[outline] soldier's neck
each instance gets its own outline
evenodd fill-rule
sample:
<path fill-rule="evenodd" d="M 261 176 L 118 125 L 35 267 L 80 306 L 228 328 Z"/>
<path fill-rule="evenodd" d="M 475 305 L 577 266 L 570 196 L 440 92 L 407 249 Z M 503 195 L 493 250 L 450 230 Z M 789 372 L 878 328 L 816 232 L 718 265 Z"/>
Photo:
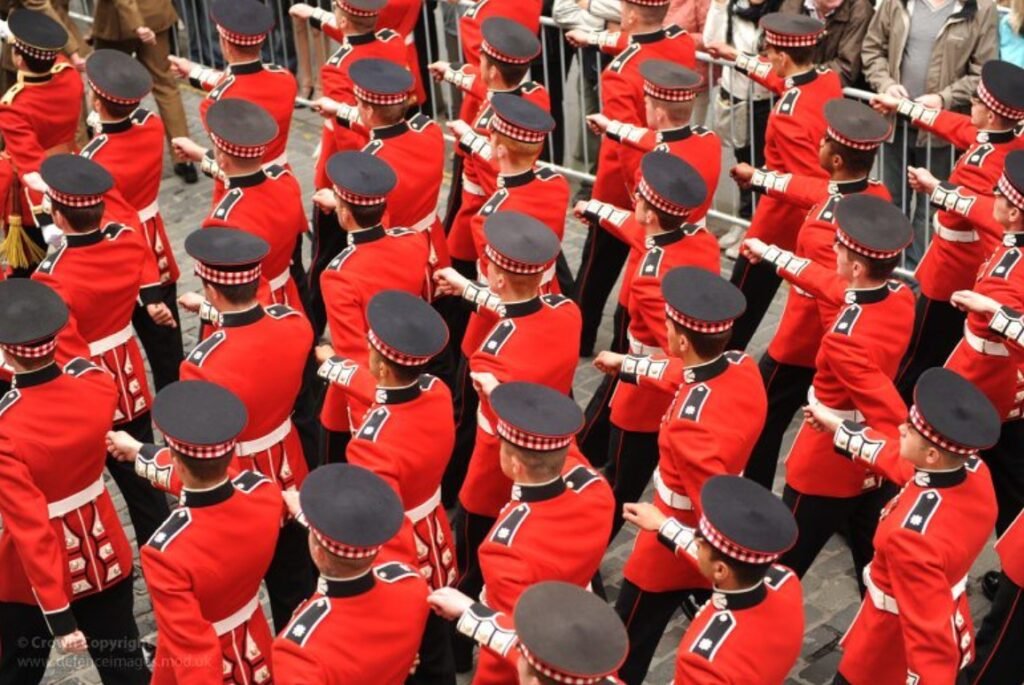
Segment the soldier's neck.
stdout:
<path fill-rule="evenodd" d="M 683 352 L 681 360 L 686 368 L 690 368 L 702 366 L 710 363 L 718 359 L 722 355 L 717 355 L 711 358 L 705 358 L 700 356 L 693 350 L 692 346 L 688 346 Z"/>
<path fill-rule="evenodd" d="M 861 180 L 866 177 L 864 174 L 852 172 L 846 169 L 837 169 L 832 171 L 831 176 L 831 181 L 841 182 Z"/>
<path fill-rule="evenodd" d="M 783 78 L 787 78 L 799 75 L 811 71 L 816 67 L 812 64 L 803 64 L 799 65 L 791 64 L 784 71 Z"/>
<path fill-rule="evenodd" d="M 684 121 L 674 121 L 662 120 L 656 128 L 657 131 L 669 131 L 681 129 L 690 126 L 690 120 L 688 119 Z"/>
<path fill-rule="evenodd" d="M 497 293 L 500 299 L 503 304 L 511 304 L 529 301 L 534 299 L 540 296 L 539 288 L 530 288 L 516 289 L 508 288 L 503 292 Z"/>
<path fill-rule="evenodd" d="M 645 35 L 655 33 L 662 30 L 663 26 L 659 23 L 652 23 L 648 24 L 638 24 L 634 29 L 630 31 L 630 35 Z"/>
<path fill-rule="evenodd" d="M 535 165 L 535 161 L 521 162 L 514 163 L 506 159 L 498 158 L 499 173 L 504 176 L 511 176 L 523 173 L 532 170 Z"/>
<path fill-rule="evenodd" d="M 228 481 L 228 477 L 223 474 L 217 477 L 210 479 L 201 479 L 188 472 L 187 469 L 179 469 L 179 475 L 183 489 L 194 492 L 200 492 L 209 491 L 219 487 Z"/>
<path fill-rule="evenodd" d="M 215 309 L 222 314 L 247 311 L 259 306 L 259 302 L 255 299 L 242 304 L 234 304 L 222 299 L 222 300 L 215 305 Z"/>
<path fill-rule="evenodd" d="M 885 285 L 887 281 L 886 279 L 875 279 L 864 276 L 859 276 L 852 279 L 849 285 L 849 289 L 864 290 L 871 290 L 879 288 Z"/>

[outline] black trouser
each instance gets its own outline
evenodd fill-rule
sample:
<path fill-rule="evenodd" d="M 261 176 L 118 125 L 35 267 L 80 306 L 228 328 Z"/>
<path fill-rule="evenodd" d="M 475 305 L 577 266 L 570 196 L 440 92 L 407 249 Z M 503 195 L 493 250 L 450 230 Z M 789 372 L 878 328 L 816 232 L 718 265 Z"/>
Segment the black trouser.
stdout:
<path fill-rule="evenodd" d="M 609 456 L 610 407 L 610 403 L 616 382 L 615 375 L 605 375 L 592 397 L 586 408 L 584 425 L 577 435 L 577 442 L 580 449 L 594 467 L 599 467 L 605 465 Z M 628 349 L 627 333 L 629 322 L 628 311 L 621 305 L 617 305 L 613 319 L 613 337 L 610 350 L 614 352 L 625 353 Z"/>
<path fill-rule="evenodd" d="M 814 368 L 784 364 L 777 361 L 766 352 L 760 359 L 759 368 L 767 394 L 767 414 L 764 427 L 752 451 L 743 475 L 770 490 L 773 485 L 779 456 L 784 435 L 796 413 L 807 402 L 807 393 L 815 373 Z"/>
<path fill-rule="evenodd" d="M 313 210 L 313 228 L 312 255 L 307 277 L 308 290 L 307 315 L 312 325 L 315 339 L 322 335 L 327 323 L 326 309 L 320 286 L 320 276 L 332 259 L 347 246 L 347 235 L 340 226 L 336 213 L 323 213 L 314 205 Z"/>
<path fill-rule="evenodd" d="M 908 407 L 913 401 L 913 391 L 919 377 L 928 368 L 943 366 L 949 356 L 962 337 L 965 313 L 958 310 L 948 302 L 932 300 L 921 294 L 916 301 L 914 326 L 910 342 L 896 377 L 896 386 Z"/>
<path fill-rule="evenodd" d="M 977 634 L 975 659 L 967 669 L 968 681 L 973 685 L 1000 685 L 1019 682 L 1024 676 L 1024 590 L 1009 579 L 1005 573 L 1000 573 L 999 588 L 989 612 L 985 617 Z"/>
<path fill-rule="evenodd" d="M 774 265 L 766 262 L 752 264 L 742 255 L 736 260 L 730 281 L 742 291 L 746 299 L 746 308 L 743 314 L 736 320 L 728 347 L 734 350 L 745 350 L 758 328 L 773 299 L 782 279 L 776 272 Z"/>
<path fill-rule="evenodd" d="M 475 444 L 477 425 L 476 415 L 479 404 L 479 399 L 470 379 L 468 361 L 464 356 L 460 356 L 456 377 L 456 382 L 453 397 L 455 417 L 455 442 L 452 454 L 442 479 L 442 502 L 446 508 L 453 508 L 458 503 L 458 495 L 466 476 Z"/>
<path fill-rule="evenodd" d="M 629 640 L 629 653 L 618 674 L 620 679 L 628 685 L 641 685 L 649 669 L 652 658 L 669 622 L 680 607 L 691 618 L 710 596 L 710 591 L 705 589 L 694 589 L 663 592 L 652 592 L 644 591 L 628 580 L 624 579 L 615 609 L 627 629 Z"/>
<path fill-rule="evenodd" d="M 265 578 L 275 633 L 280 633 L 291 619 L 296 608 L 314 593 L 316 586 L 317 572 L 310 557 L 308 545 L 309 534 L 307 529 L 292 519 L 281 528 L 273 557 L 264 578 Z"/>
<path fill-rule="evenodd" d="M 459 576 L 456 588 L 471 598 L 478 598 L 483 588 L 484 582 L 478 559 L 479 548 L 486 538 L 497 519 L 467 512 L 460 505 L 455 515 L 453 529 L 456 539 L 456 547 Z M 471 656 L 475 642 L 454 631 L 454 622 L 452 628 L 455 662 L 460 672 L 466 671 L 467 664 L 471 664 Z"/>
<path fill-rule="evenodd" d="M 444 319 L 449 331 L 449 336 L 445 349 L 439 357 L 445 357 L 446 368 L 450 368 L 453 372 L 446 380 L 450 385 L 453 393 L 457 391 L 459 379 L 459 366 L 462 354 L 461 347 L 473 308 L 462 297 L 447 296 L 437 299 L 434 303 L 434 307 Z M 477 276 L 476 262 L 467 260 L 451 259 L 452 266 L 458 273 L 475 282 Z"/>
<path fill-rule="evenodd" d="M 311 348 L 303 370 L 302 383 L 293 408 L 292 421 L 299 435 L 305 460 L 310 471 L 321 463 L 321 453 L 322 428 L 319 417 L 327 387 L 325 382 L 317 376 L 318 365 L 315 356 L 315 348 Z"/>
<path fill-rule="evenodd" d="M 450 628 L 448 622 L 436 614 L 429 612 L 418 655 L 419 661 L 414 671 L 405 681 L 406 685 L 456 685 L 456 674 Z"/>
<path fill-rule="evenodd" d="M 419 103 L 421 111 L 425 114 L 433 117 L 433 111 L 434 83 L 428 68 L 430 62 L 440 59 L 440 55 L 437 37 L 437 22 L 435 16 L 436 0 L 428 0 L 425 4 L 427 11 L 421 14 L 421 20 L 416 23 L 414 31 L 414 37 L 417 55 L 420 57 L 419 62 L 420 77 L 426 93 L 426 98 L 423 103 Z"/>
<path fill-rule="evenodd" d="M 335 463 L 347 463 L 346 455 L 347 447 L 352 437 L 351 431 L 347 430 L 339 431 L 334 431 L 326 428 L 321 425 L 320 437 L 319 460 L 319 465 L 323 465 Z"/>
<path fill-rule="evenodd" d="M 623 503 L 639 501 L 659 461 L 658 433 L 625 431 L 612 424 L 610 431 L 608 462 L 605 468 L 605 475 L 612 486 L 615 499 L 615 506 L 612 529 L 609 542 L 614 539 L 624 523 L 622 511 Z"/>
<path fill-rule="evenodd" d="M 71 608 L 79 628 L 87 639 L 90 653 L 104 685 L 143 685 L 149 683 L 151 675 L 145 664 L 133 611 L 133 583 L 130 577 L 101 592 L 72 601 Z M 37 605 L 8 602 L 0 602 L 0 685 L 33 685 L 42 681 L 49 659 L 53 640 L 43 614 Z"/>
<path fill-rule="evenodd" d="M 749 109 L 753 122 L 753 144 L 733 149 L 734 155 L 738 163 L 747 163 L 759 168 L 765 166 L 764 152 L 765 136 L 768 120 L 771 110 L 771 101 L 766 99 L 751 102 Z M 739 217 L 749 219 L 753 216 L 753 192 L 749 190 L 740 190 Z M 719 96 L 726 100 L 731 96 L 723 90 Z M 738 98 L 732 97 L 733 102 L 740 102 Z M 749 128 L 746 135 L 750 136 Z M 750 154 L 753 147 L 753 155 Z"/>
<path fill-rule="evenodd" d="M 797 523 L 799 534 L 796 544 L 780 558 L 779 563 L 790 568 L 802 579 L 824 546 L 835 533 L 843 533 L 853 556 L 859 592 L 864 595 L 863 569 L 871 560 L 874 554 L 873 539 L 882 507 L 896 494 L 898 488 L 887 482 L 881 486 L 851 498 L 830 497 L 802 494 L 787 484 L 784 489 L 783 500 L 793 513 Z"/>
<path fill-rule="evenodd" d="M 137 546 L 141 547 L 167 518 L 170 514 L 166 493 L 157 489 L 146 479 L 136 474 L 133 462 L 121 462 L 108 455 L 106 462 L 107 469 L 124 498 L 134 530 Z M 134 438 L 144 443 L 154 443 L 150 412 L 147 412 L 127 423 L 113 426 L 116 429 L 125 431 Z"/>
<path fill-rule="evenodd" d="M 1024 418 L 1005 422 L 1002 426 L 1000 437 L 995 446 L 990 449 L 981 452 L 980 456 L 990 470 L 998 507 L 996 529 L 997 535 L 1002 535 L 1024 507 L 1024 430 Z"/>
<path fill-rule="evenodd" d="M 147 357 L 152 373 L 155 393 L 167 385 L 179 379 L 179 369 L 184 356 L 180 317 L 177 305 L 177 287 L 175 282 L 160 286 L 161 297 L 160 301 L 170 309 L 176 323 L 174 327 L 158 325 L 152 320 L 145 306 L 137 304 L 132 316 L 132 325 Z"/>
<path fill-rule="evenodd" d="M 580 266 L 576 279 L 575 299 L 582 311 L 582 328 L 580 348 L 581 356 L 589 356 L 593 354 L 595 342 L 606 302 L 612 291 L 628 255 L 630 247 L 598 225 L 591 224 L 584 244 Z"/>

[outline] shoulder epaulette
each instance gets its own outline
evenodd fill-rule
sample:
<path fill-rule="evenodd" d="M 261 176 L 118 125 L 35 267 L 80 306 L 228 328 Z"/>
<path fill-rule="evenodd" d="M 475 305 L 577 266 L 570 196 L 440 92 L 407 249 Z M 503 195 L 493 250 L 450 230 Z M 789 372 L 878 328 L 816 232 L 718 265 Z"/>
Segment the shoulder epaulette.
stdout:
<path fill-rule="evenodd" d="M 338 66 L 341 62 L 353 49 L 353 46 L 347 42 L 341 45 L 328 60 L 327 63 L 332 66 Z"/>
<path fill-rule="evenodd" d="M 919 494 L 917 499 L 902 523 L 902 527 L 922 534 L 926 532 L 928 524 L 938 510 L 942 498 L 937 490 L 925 490 Z"/>
<path fill-rule="evenodd" d="M 355 253 L 356 249 L 356 245 L 350 245 L 345 248 L 329 262 L 327 269 L 336 271 L 341 269 L 345 262 L 351 255 Z"/>
<path fill-rule="evenodd" d="M 675 38 L 687 34 L 686 30 L 679 26 L 674 24 L 665 27 L 664 32 L 667 37 L 671 38 Z"/>
<path fill-rule="evenodd" d="M 373 571 L 375 576 L 382 581 L 389 583 L 395 583 L 405 579 L 419 576 L 419 573 L 411 567 L 401 562 L 391 562 L 374 567 Z"/>
<path fill-rule="evenodd" d="M 602 477 L 597 472 L 581 464 L 576 467 L 563 477 L 567 487 L 574 492 L 578 493 L 583 491 L 587 487 L 595 482 L 599 481 Z"/>
<path fill-rule="evenodd" d="M 493 194 L 478 212 L 480 216 L 488 216 L 498 209 L 508 196 L 508 191 L 504 188 L 500 188 Z"/>
<path fill-rule="evenodd" d="M 139 125 L 144 124 L 151 117 L 156 116 L 153 112 L 143 107 L 139 107 L 131 114 L 130 119 L 134 125 Z"/>
<path fill-rule="evenodd" d="M 530 511 L 530 506 L 526 503 L 521 503 L 515 507 L 496 523 L 490 537 L 491 541 L 501 545 L 510 547 L 514 540 L 516 534 L 529 515 Z"/>
<path fill-rule="evenodd" d="M 376 32 L 377 39 L 382 41 L 387 42 L 395 38 L 399 38 L 401 37 L 399 33 L 389 28 L 385 28 Z"/>
<path fill-rule="evenodd" d="M 852 304 L 846 306 L 835 320 L 835 322 L 832 328 L 832 332 L 844 335 L 851 335 L 862 311 L 861 305 Z"/>
<path fill-rule="evenodd" d="M 536 178 L 542 181 L 548 181 L 562 176 L 559 173 L 550 167 L 544 166 L 546 167 L 541 167 L 535 170 L 534 174 Z"/>
<path fill-rule="evenodd" d="M 420 375 L 418 383 L 421 390 L 426 391 L 434 387 L 435 383 L 440 382 L 438 377 L 425 373 Z"/>
<path fill-rule="evenodd" d="M 703 136 L 715 133 L 710 129 L 703 126 L 696 125 L 691 127 L 691 131 L 694 135 Z"/>
<path fill-rule="evenodd" d="M 210 335 L 209 337 L 194 347 L 192 351 L 186 356 L 186 361 L 200 367 L 204 364 L 214 350 L 226 340 L 227 336 L 226 332 L 222 330 L 218 330 Z"/>
<path fill-rule="evenodd" d="M 217 100 L 221 98 L 226 90 L 236 81 L 234 75 L 229 73 L 217 84 L 217 86 L 210 90 L 207 97 L 212 100 Z"/>
<path fill-rule="evenodd" d="M 224 195 L 213 211 L 213 218 L 221 220 L 227 219 L 233 209 L 242 198 L 245 192 L 240 188 L 233 188 Z"/>
<path fill-rule="evenodd" d="M 275 72 L 286 72 L 287 70 L 286 68 L 275 63 L 264 63 L 263 68 L 268 71 Z"/>
<path fill-rule="evenodd" d="M 188 508 L 180 508 L 171 513 L 162 525 L 157 529 L 149 540 L 146 545 L 160 551 L 165 551 L 172 541 L 182 533 L 190 524 L 192 520 L 191 513 Z"/>
<path fill-rule="evenodd" d="M 51 253 L 42 260 L 37 267 L 36 272 L 44 274 L 52 274 L 55 268 L 66 249 L 66 243 L 64 241 L 58 249 Z"/>
<path fill-rule="evenodd" d="M 390 409 L 386 406 L 380 406 L 367 415 L 355 435 L 356 438 L 372 442 L 376 441 L 384 425 L 390 417 Z"/>
<path fill-rule="evenodd" d="M 738 350 L 732 350 L 724 353 L 723 355 L 730 363 L 734 364 L 738 364 L 742 362 L 747 355 L 743 352 Z"/>
<path fill-rule="evenodd" d="M 273 164 L 264 168 L 264 173 L 270 178 L 275 180 L 286 174 L 290 173 L 286 166 L 278 164 Z"/>
<path fill-rule="evenodd" d="M 375 138 L 368 141 L 363 147 L 361 151 L 375 156 L 384 146 L 384 140 L 377 138 Z"/>
<path fill-rule="evenodd" d="M 765 574 L 765 584 L 772 589 L 777 590 L 786 582 L 795 575 L 792 570 L 780 565 L 772 565 Z"/>
<path fill-rule="evenodd" d="M 516 330 L 516 325 L 514 319 L 505 319 L 498 323 L 480 348 L 483 352 L 494 355 L 499 354 L 501 350 Z"/>
<path fill-rule="evenodd" d="M 107 134 L 100 134 L 93 138 L 79 153 L 79 155 L 85 158 L 90 159 L 108 142 L 109 138 Z"/>
<path fill-rule="evenodd" d="M 419 132 L 423 131 L 428 126 L 434 122 L 430 117 L 422 113 L 418 113 L 410 119 L 408 121 L 409 128 L 414 131 Z"/>
<path fill-rule="evenodd" d="M 728 636 L 736 626 L 736 620 L 731 611 L 721 611 L 715 613 L 701 632 L 690 646 L 690 652 L 712 661 Z"/>
<path fill-rule="evenodd" d="M 20 391 L 16 388 L 12 388 L 1 397 L 0 398 L 0 417 L 9 409 L 17 403 L 21 396 Z"/>
<path fill-rule="evenodd" d="M 791 115 L 795 109 L 801 94 L 801 90 L 795 87 L 788 89 L 778 102 L 775 111 L 781 114 Z"/>
<path fill-rule="evenodd" d="M 285 304 L 275 304 L 265 308 L 266 313 L 272 318 L 277 319 L 282 319 L 291 316 L 300 316 L 300 312 L 297 310 Z"/>
<path fill-rule="evenodd" d="M 546 294 L 541 296 L 541 300 L 547 305 L 553 308 L 556 308 L 564 305 L 571 301 L 570 298 L 562 294 L 550 293 L 552 294 Z"/>
<path fill-rule="evenodd" d="M 699 421 L 703 407 L 711 393 L 711 388 L 703 382 L 692 387 L 687 394 L 678 413 L 678 418 L 684 420 Z"/>
<path fill-rule="evenodd" d="M 250 493 L 260 486 L 271 481 L 264 475 L 256 471 L 246 470 L 234 478 L 232 482 L 236 489 L 247 494 Z"/>
<path fill-rule="evenodd" d="M 399 228 L 392 228 L 386 230 L 387 235 L 391 237 L 404 237 L 410 235 L 415 235 L 419 233 L 411 228 L 397 227 Z"/>
<path fill-rule="evenodd" d="M 101 367 L 95 364 L 88 359 L 81 357 L 75 357 L 66 363 L 62 369 L 65 374 L 74 377 L 78 377 L 92 371 L 104 371 Z"/>
<path fill-rule="evenodd" d="M 132 229 L 125 225 L 120 223 L 111 222 L 104 226 L 101 231 L 104 237 L 108 240 L 114 241 L 121 237 L 124 234 Z"/>
<path fill-rule="evenodd" d="M 520 92 L 523 94 L 530 94 L 544 88 L 543 84 L 530 80 L 520 85 Z"/>
<path fill-rule="evenodd" d="M 0 105 L 4 105 L 8 106 L 12 104 L 17 95 L 24 90 L 25 87 L 23 83 L 16 83 L 8 89 L 0 100 Z"/>
<path fill-rule="evenodd" d="M 331 612 L 331 601 L 326 597 L 322 597 L 311 602 L 295 615 L 285 629 L 283 638 L 292 642 L 299 646 L 304 646 L 310 637 L 323 620 Z"/>
<path fill-rule="evenodd" d="M 608 66 L 608 70 L 615 73 L 621 72 L 628 62 L 640 51 L 641 47 L 639 43 L 631 43 L 621 52 L 616 56 Z"/>
<path fill-rule="evenodd" d="M 996 278 L 1007 279 L 1021 259 L 1021 251 L 1018 249 L 1010 249 L 1005 253 L 990 271 L 989 275 Z"/>

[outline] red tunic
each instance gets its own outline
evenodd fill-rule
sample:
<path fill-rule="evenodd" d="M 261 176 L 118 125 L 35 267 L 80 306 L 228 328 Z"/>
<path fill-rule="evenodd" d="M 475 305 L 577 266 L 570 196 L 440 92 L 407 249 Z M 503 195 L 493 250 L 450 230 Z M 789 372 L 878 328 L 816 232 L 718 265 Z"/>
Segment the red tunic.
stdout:
<path fill-rule="evenodd" d="M 540 27 L 540 18 L 543 3 L 539 0 L 478 0 L 464 12 L 459 20 L 459 36 L 463 53 L 463 61 L 474 66 L 480 64 L 480 45 L 482 41 L 482 26 L 484 21 L 491 17 L 504 17 L 515 21 L 531 31 L 531 33 L 537 34 Z"/>
<path fill-rule="evenodd" d="M 67 623 L 68 601 L 88 596 L 131 577 L 132 551 L 109 494 L 102 481 L 106 455 L 105 440 L 117 402 L 117 391 L 109 374 L 82 358 L 75 358 L 61 370 L 55 364 L 30 373 L 17 374 L 12 389 L 0 398 L 0 512 L 5 530 L 0 536 L 0 601 L 39 605 L 53 628 Z"/>
<path fill-rule="evenodd" d="M 381 685 L 401 685 L 409 675 L 417 655 L 428 615 L 427 585 L 414 569 L 398 562 L 380 564 L 358 578 L 342 581 L 320 578 L 318 592 L 297 609 L 293 619 L 273 644 L 274 679 L 278 685 L 347 685 L 358 683 Z"/>
<path fill-rule="evenodd" d="M 263 476 L 250 470 L 214 489 L 201 492 L 184 491 L 181 503 L 141 550 L 141 564 L 152 601 L 159 637 L 154 663 L 153 684 L 218 683 L 245 685 L 271 682 L 270 652 L 272 636 L 258 598 L 259 589 L 275 550 L 280 523 L 285 510 L 279 489 Z"/>
<path fill-rule="evenodd" d="M 482 319 L 491 322 L 490 332 L 468 359 L 471 372 L 491 372 L 500 382 L 523 381 L 543 384 L 567 395 L 571 392 L 578 356 L 578 346 L 582 323 L 579 308 L 564 295 L 545 295 L 527 301 L 503 305 L 503 315 L 499 320 L 493 312 L 482 310 Z M 496 417 L 486 398 L 481 398 L 477 416 L 476 439 L 466 478 L 459 494 L 459 501 L 468 512 L 494 518 L 509 499 L 513 483 L 501 471 L 499 459 L 499 438 L 495 433 Z"/>
<path fill-rule="evenodd" d="M 741 473 L 760 434 L 767 411 L 766 393 L 756 363 L 748 356 L 735 352 L 730 352 L 700 366 L 683 368 L 680 361 L 628 355 L 619 379 L 675 393 L 659 432 L 659 463 L 655 478 L 655 506 L 690 527 L 696 526 L 700 516 L 699 493 L 705 481 L 715 475 Z M 641 531 L 624 570 L 625 577 L 643 590 L 653 592 L 710 587 L 694 560 L 677 556 L 659 543 L 656 533 Z"/>

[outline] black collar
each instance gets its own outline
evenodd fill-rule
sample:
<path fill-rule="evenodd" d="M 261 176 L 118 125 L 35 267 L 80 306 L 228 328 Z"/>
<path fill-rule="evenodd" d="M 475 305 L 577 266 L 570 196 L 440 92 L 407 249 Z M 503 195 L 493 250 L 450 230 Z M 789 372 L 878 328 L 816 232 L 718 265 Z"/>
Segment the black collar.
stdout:
<path fill-rule="evenodd" d="M 499 314 L 502 318 L 515 318 L 529 315 L 537 312 L 542 309 L 542 302 L 539 296 L 528 300 L 504 304 L 500 305 Z"/>
<path fill-rule="evenodd" d="M 705 382 L 714 378 L 722 374 L 729 367 L 729 361 L 723 354 L 711 361 L 698 365 L 684 368 L 684 382 L 692 384 Z"/>
<path fill-rule="evenodd" d="M 64 237 L 67 247 L 72 248 L 90 246 L 100 243 L 103 239 L 103 234 L 99 229 L 84 233 L 66 233 Z"/>
<path fill-rule="evenodd" d="M 372 139 L 385 139 L 395 137 L 401 135 L 409 130 L 409 126 L 407 121 L 401 121 L 391 125 L 372 129 L 371 133 Z"/>
<path fill-rule="evenodd" d="M 340 598 L 351 597 L 366 593 L 374 587 L 375 581 L 373 572 L 371 570 L 360 576 L 349 579 L 334 579 L 320 576 L 318 580 L 317 591 L 325 596 L 333 598 Z"/>
<path fill-rule="evenodd" d="M 1024 247 L 1024 233 L 1016 232 L 1007 232 L 1003 234 L 1002 243 L 1004 247 Z"/>
<path fill-rule="evenodd" d="M 528 184 L 534 179 L 534 169 L 529 169 L 529 170 L 512 175 L 499 175 L 499 187 L 509 188 L 521 186 Z"/>
<path fill-rule="evenodd" d="M 32 74 L 28 72 L 20 72 L 19 76 L 24 83 L 33 84 L 39 84 L 49 82 L 52 78 L 52 73 L 36 74 Z"/>
<path fill-rule="evenodd" d="M 101 127 L 101 132 L 107 134 L 120 133 L 128 130 L 132 128 L 133 123 L 130 116 L 120 120 L 112 122 L 102 122 Z"/>
<path fill-rule="evenodd" d="M 401 387 L 393 387 L 387 388 L 377 386 L 375 393 L 375 402 L 379 404 L 399 404 L 411 401 L 419 397 L 422 391 L 417 378 L 417 381 L 407 386 Z"/>
<path fill-rule="evenodd" d="M 511 499 L 515 501 L 530 502 L 539 502 L 552 499 L 562 494 L 566 489 L 566 485 L 563 478 L 559 477 L 548 483 L 536 485 L 532 484 L 513 484 Z"/>
<path fill-rule="evenodd" d="M 648 236 L 645 239 L 645 244 L 648 249 L 655 247 L 664 247 L 675 243 L 685 238 L 688 234 L 679 228 Z"/>
<path fill-rule="evenodd" d="M 742 610 L 756 606 L 762 602 L 767 595 L 767 589 L 763 581 L 752 587 L 737 591 L 731 591 L 713 590 L 711 601 L 713 608 L 717 610 Z"/>
<path fill-rule="evenodd" d="M 233 64 L 229 65 L 230 72 L 234 75 L 244 75 L 257 73 L 263 70 L 263 66 L 260 60 L 250 62 Z"/>
<path fill-rule="evenodd" d="M 667 129 L 659 131 L 659 136 L 663 142 L 674 142 L 683 140 L 688 138 L 694 133 L 689 125 L 685 125 L 681 127 L 672 129 Z"/>
<path fill-rule="evenodd" d="M 635 34 L 631 35 L 631 42 L 640 44 L 653 43 L 662 40 L 665 36 L 664 28 L 649 33 L 641 34 Z"/>
<path fill-rule="evenodd" d="M 357 245 L 372 242 L 380 239 L 386 237 L 386 232 L 382 225 L 380 224 L 371 227 L 349 232 L 348 235 L 348 245 Z"/>
<path fill-rule="evenodd" d="M 238 327 L 248 325 L 256 322 L 263 318 L 265 313 L 263 307 L 258 304 L 246 310 L 240 311 L 226 312 L 221 315 L 221 327 Z"/>
<path fill-rule="evenodd" d="M 948 471 L 930 471 L 922 469 L 915 469 L 914 482 L 919 486 L 925 488 L 944 488 L 953 487 L 962 483 L 967 479 L 967 471 L 965 467 L 961 467 L 956 469 Z"/>
<path fill-rule="evenodd" d="M 810 70 L 787 78 L 786 81 L 786 87 L 789 88 L 796 86 L 800 86 L 808 84 L 814 81 L 819 75 L 817 69 L 811 68 Z"/>
<path fill-rule="evenodd" d="M 198 508 L 216 505 L 224 502 L 230 498 L 235 492 L 235 488 L 230 480 L 225 480 L 223 483 L 211 489 L 199 491 L 194 491 L 183 487 L 179 501 L 181 507 Z"/>
<path fill-rule="evenodd" d="M 267 177 L 262 168 L 249 174 L 241 176 L 229 177 L 227 187 L 230 189 L 251 187 L 256 186 L 266 180 Z"/>
<path fill-rule="evenodd" d="M 360 34 L 353 34 L 345 37 L 346 42 L 352 45 L 364 45 L 372 43 L 376 37 L 375 32 L 371 31 L 371 32 Z"/>
<path fill-rule="evenodd" d="M 830 182 L 832 194 L 840 194 L 845 195 L 862 192 L 868 188 L 869 184 L 868 177 L 854 180 L 836 181 Z"/>
<path fill-rule="evenodd" d="M 845 302 L 848 304 L 871 304 L 880 302 L 886 299 L 890 292 L 888 284 L 883 284 L 877 288 L 863 289 L 847 289 L 845 293 Z"/>
<path fill-rule="evenodd" d="M 51 381 L 57 378 L 61 375 L 61 370 L 54 362 L 48 365 L 32 371 L 14 373 L 12 387 L 16 387 L 22 389 L 40 385 Z"/>
<path fill-rule="evenodd" d="M 1017 138 L 1015 128 L 1003 131 L 989 131 L 987 130 L 979 131 L 976 139 L 978 143 L 988 143 L 1001 144 L 1009 142 Z"/>

